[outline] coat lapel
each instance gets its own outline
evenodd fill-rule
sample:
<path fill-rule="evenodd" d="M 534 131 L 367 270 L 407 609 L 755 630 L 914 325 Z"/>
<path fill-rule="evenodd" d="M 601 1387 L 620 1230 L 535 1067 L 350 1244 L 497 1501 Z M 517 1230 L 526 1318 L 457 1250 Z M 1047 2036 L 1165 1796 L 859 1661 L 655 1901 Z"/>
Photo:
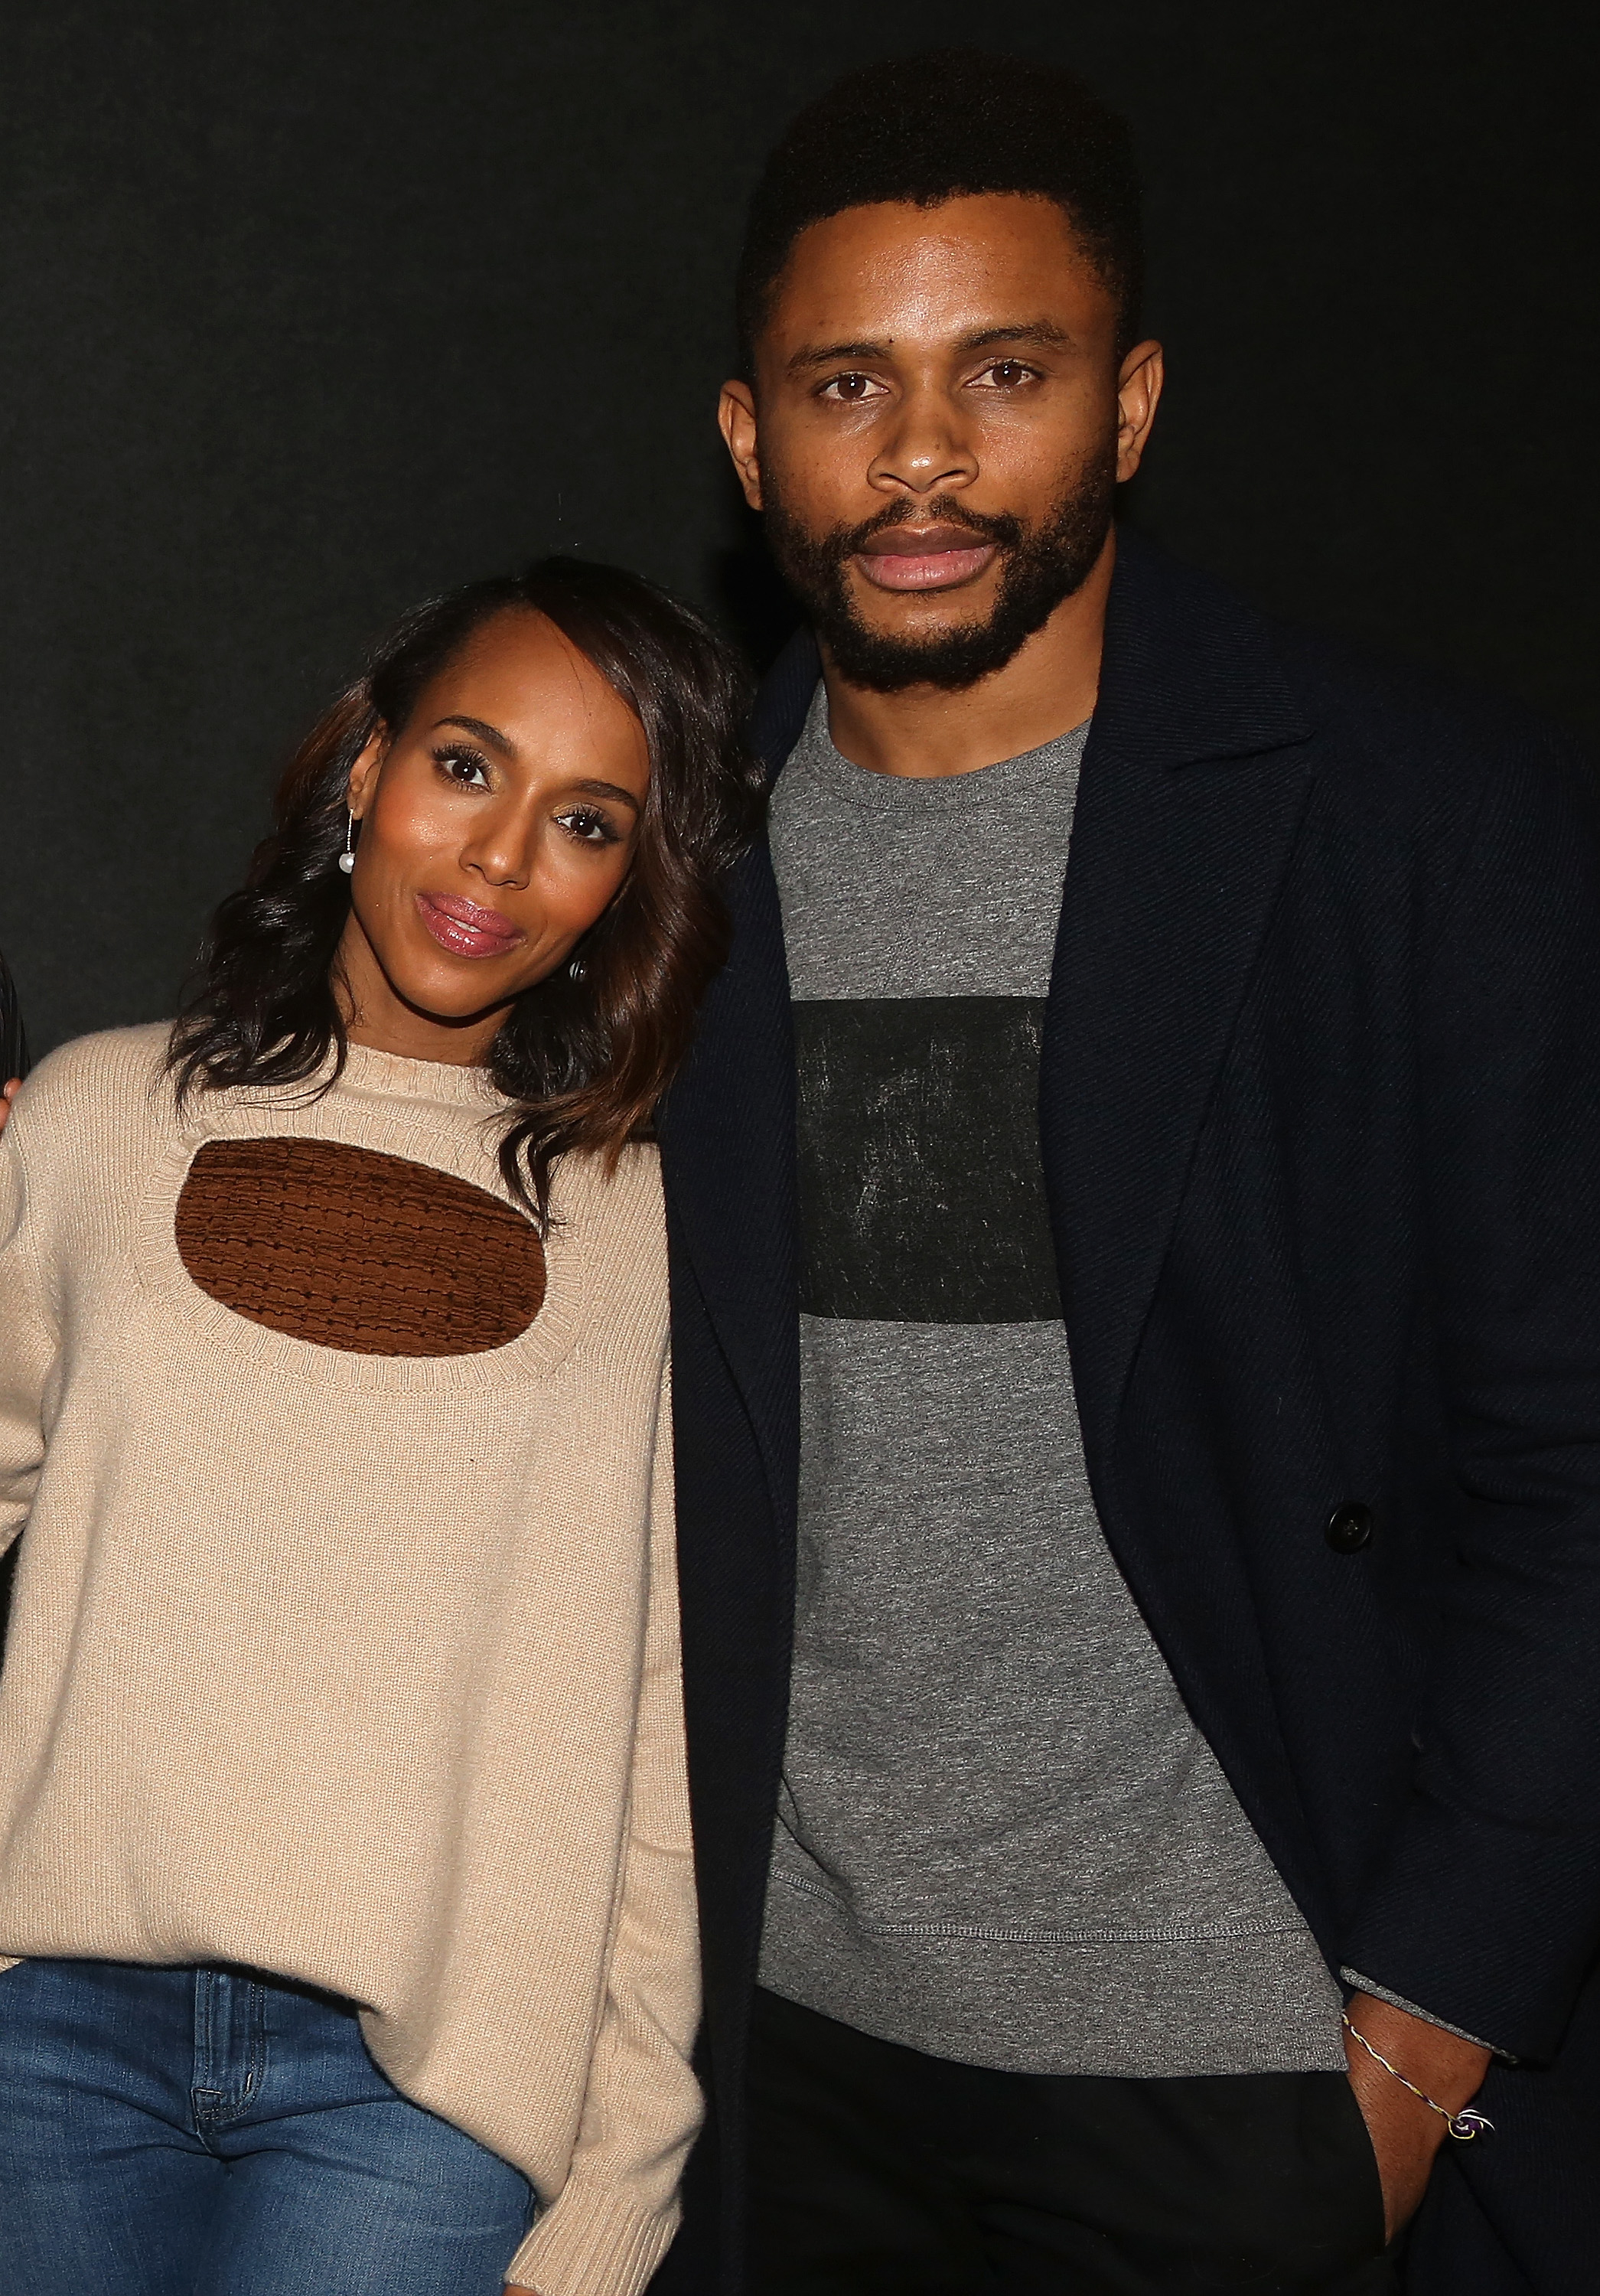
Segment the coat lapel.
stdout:
<path fill-rule="evenodd" d="M 1123 538 L 1110 604 L 1099 699 L 1082 767 L 1043 1046 L 1041 1136 L 1080 1413 L 1091 1462 L 1109 1463 L 1117 1411 L 1177 1212 L 1192 1151 L 1294 841 L 1309 794 L 1308 724 L 1276 668 L 1267 624 L 1227 594 L 1183 571 L 1130 537 Z"/>
<path fill-rule="evenodd" d="M 775 881 L 764 839 L 743 859 L 727 889 L 734 929 L 729 959 L 707 992 L 693 1053 L 662 1107 L 659 1127 L 670 1226 L 677 1247 L 686 1256 L 759 1445 L 780 1531 L 792 1531 L 798 1473 L 799 1395 L 795 1076 L 789 986 Z M 804 633 L 784 653 L 763 689 L 753 735 L 774 775 L 799 738 L 819 669 L 815 646 Z"/>

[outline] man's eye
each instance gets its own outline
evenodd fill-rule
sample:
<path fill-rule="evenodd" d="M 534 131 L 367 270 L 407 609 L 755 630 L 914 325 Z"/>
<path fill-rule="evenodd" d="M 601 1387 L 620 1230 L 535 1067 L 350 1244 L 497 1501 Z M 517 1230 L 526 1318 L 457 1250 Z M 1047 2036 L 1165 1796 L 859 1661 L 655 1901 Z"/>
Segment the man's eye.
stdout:
<path fill-rule="evenodd" d="M 570 808 L 554 818 L 576 840 L 594 845 L 603 845 L 618 841 L 618 832 L 606 815 L 597 809 L 587 808 Z"/>
<path fill-rule="evenodd" d="M 848 373 L 831 379 L 819 395 L 825 398 L 833 398 L 836 403 L 857 404 L 881 393 L 882 387 L 872 377 L 860 373 Z"/>
<path fill-rule="evenodd" d="M 1003 390 L 1012 390 L 1036 378 L 1036 371 L 1016 359 L 1004 359 L 991 363 L 977 380 L 988 386 Z"/>
<path fill-rule="evenodd" d="M 488 788 L 488 781 L 484 761 L 478 753 L 471 750 L 451 747 L 435 751 L 436 762 L 445 775 L 462 787 Z"/>

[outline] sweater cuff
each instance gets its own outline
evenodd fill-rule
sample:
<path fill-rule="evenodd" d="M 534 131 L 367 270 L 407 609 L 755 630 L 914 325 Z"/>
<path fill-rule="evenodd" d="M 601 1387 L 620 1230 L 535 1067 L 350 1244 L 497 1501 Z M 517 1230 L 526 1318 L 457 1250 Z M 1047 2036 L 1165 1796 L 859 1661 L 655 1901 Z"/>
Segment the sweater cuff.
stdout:
<path fill-rule="evenodd" d="M 1342 1967 L 1338 1972 L 1342 1980 L 1355 1990 L 1382 2001 L 1473 2046 L 1488 2049 L 1497 2054 L 1505 2054 L 1494 2050 L 1494 2045 L 1440 2017 L 1412 2001 L 1391 1991 L 1359 1972 L 1349 1967 Z M 1506 2062 L 1515 2063 L 1515 2058 L 1506 2058 Z"/>
<path fill-rule="evenodd" d="M 513 2258 L 505 2276 L 512 2288 L 537 2291 L 537 2296 L 640 2296 L 677 2232 L 681 2211 L 676 2200 L 664 2210 L 644 2214 L 625 2195 L 595 2191 L 574 2179 L 541 2217 Z"/>

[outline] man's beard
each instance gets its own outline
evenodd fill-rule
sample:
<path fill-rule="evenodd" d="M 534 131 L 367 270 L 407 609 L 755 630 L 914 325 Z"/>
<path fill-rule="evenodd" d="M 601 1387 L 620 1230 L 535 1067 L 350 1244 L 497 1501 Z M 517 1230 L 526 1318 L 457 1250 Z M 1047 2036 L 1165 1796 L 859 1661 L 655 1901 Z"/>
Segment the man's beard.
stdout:
<path fill-rule="evenodd" d="M 942 496 L 915 507 L 919 524 L 956 525 L 998 546 L 1002 571 L 989 618 L 916 638 L 879 634 L 865 622 L 846 583 L 845 564 L 874 534 L 904 524 L 912 507 L 907 501 L 890 503 L 867 521 L 816 537 L 801 528 L 769 482 L 766 491 L 767 538 L 780 570 L 799 597 L 833 662 L 847 683 L 883 693 L 923 684 L 950 690 L 967 687 L 1008 663 L 1062 602 L 1079 588 L 1098 560 L 1112 524 L 1116 483 L 1115 445 L 1109 443 L 1081 467 L 1045 522 L 1030 528 L 1013 514 L 978 515 L 956 496 Z"/>

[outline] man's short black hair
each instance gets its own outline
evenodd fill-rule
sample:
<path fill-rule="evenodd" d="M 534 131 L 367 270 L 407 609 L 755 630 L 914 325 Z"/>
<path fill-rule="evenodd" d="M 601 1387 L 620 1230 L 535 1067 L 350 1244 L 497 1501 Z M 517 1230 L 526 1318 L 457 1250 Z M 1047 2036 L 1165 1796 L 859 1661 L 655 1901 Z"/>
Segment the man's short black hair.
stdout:
<path fill-rule="evenodd" d="M 944 48 L 882 62 L 847 75 L 799 114 L 769 158 L 753 196 L 737 275 L 736 314 L 743 371 L 752 375 L 754 346 L 766 322 L 770 294 L 797 238 L 808 226 L 853 207 L 890 201 L 933 207 L 952 197 L 989 192 L 1048 197 L 1066 213 L 1088 259 L 1120 304 L 1120 348 L 1136 340 L 1143 266 L 1141 200 L 1129 128 L 1079 78 L 1064 69 L 968 48 Z"/>

